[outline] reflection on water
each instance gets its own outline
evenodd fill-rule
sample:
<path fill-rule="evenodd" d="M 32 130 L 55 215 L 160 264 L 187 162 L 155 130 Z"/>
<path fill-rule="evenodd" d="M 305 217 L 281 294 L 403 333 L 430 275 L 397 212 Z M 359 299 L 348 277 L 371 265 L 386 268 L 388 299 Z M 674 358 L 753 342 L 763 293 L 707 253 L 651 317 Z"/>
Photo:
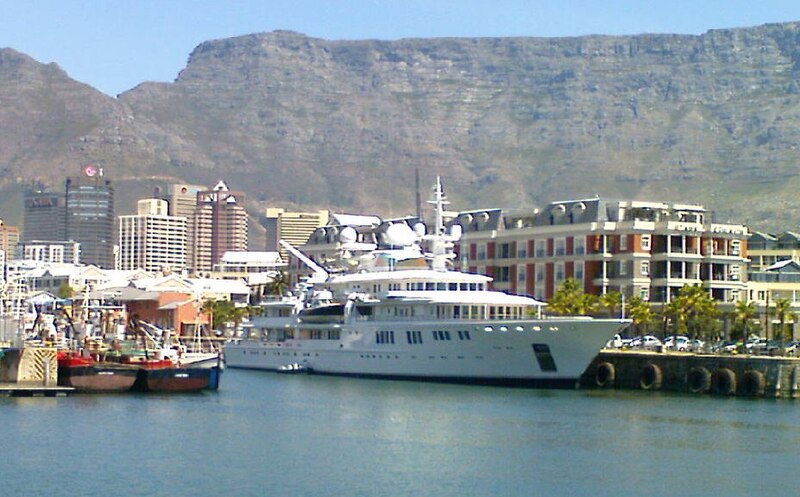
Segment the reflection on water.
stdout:
<path fill-rule="evenodd" d="M 615 495 L 743 495 L 785 494 L 794 487 L 794 461 L 800 452 L 799 406 L 793 401 L 754 401 L 633 392 L 530 390 L 304 376 L 285 376 L 263 372 L 227 370 L 220 392 L 185 396 L 76 396 L 54 399 L 1 399 L 0 412 L 6 454 L 2 467 L 6 495 L 63 495 L 78 487 L 81 495 L 275 495 L 286 491 L 296 495 L 442 495 L 446 496 Z"/>

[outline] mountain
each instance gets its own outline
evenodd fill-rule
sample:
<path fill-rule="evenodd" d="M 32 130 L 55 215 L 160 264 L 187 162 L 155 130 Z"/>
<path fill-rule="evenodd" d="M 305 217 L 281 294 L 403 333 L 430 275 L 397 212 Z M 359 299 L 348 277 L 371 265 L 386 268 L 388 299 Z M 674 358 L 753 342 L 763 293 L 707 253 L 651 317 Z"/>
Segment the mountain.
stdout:
<path fill-rule="evenodd" d="M 683 35 L 593 36 L 566 38 L 486 38 L 329 41 L 284 31 L 203 42 L 191 54 L 187 64 L 173 83 L 143 83 L 114 99 L 72 80 L 55 65 L 43 65 L 10 49 L 0 50 L 0 186 L 9 190 L 34 179 L 56 185 L 88 161 L 103 166 L 125 196 L 121 208 L 130 210 L 134 197 L 175 179 L 212 184 L 221 178 L 248 194 L 252 213 L 269 204 L 404 216 L 415 211 L 415 170 L 419 171 L 425 199 L 434 175 L 442 175 L 454 208 L 496 207 L 525 208 L 560 199 L 601 196 L 699 203 L 716 210 L 718 219 L 746 222 L 758 229 L 789 230 L 797 223 L 800 162 L 800 22 Z"/>

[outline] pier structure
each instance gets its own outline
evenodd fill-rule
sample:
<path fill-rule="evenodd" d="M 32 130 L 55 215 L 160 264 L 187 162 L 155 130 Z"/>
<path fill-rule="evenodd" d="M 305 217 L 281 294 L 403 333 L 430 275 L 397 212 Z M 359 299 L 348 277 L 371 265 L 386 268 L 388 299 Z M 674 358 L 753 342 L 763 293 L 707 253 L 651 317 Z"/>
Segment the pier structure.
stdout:
<path fill-rule="evenodd" d="M 800 398 L 800 358 L 745 355 L 719 355 L 684 353 L 669 353 L 634 351 L 612 351 L 604 350 L 596 357 L 583 374 L 580 381 L 580 388 L 608 388 L 679 392 L 700 395 L 736 396 L 759 398 Z"/>
<path fill-rule="evenodd" d="M 0 396 L 63 396 L 72 391 L 72 388 L 58 386 L 58 369 L 56 348 L 43 347 L 26 347 L 24 348 L 6 348 L 0 349 Z"/>

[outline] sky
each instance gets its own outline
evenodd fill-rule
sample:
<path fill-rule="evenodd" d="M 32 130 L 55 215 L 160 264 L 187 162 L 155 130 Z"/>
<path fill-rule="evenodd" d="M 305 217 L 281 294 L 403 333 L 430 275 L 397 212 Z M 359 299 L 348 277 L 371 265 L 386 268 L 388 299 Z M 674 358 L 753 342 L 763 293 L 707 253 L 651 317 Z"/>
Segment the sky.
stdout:
<path fill-rule="evenodd" d="M 663 33 L 700 34 L 712 29 L 754 26 L 766 23 L 800 21 L 800 0 L 377 0 L 0 0 L 0 47 L 9 47 L 26 54 L 43 63 L 55 62 L 73 78 L 112 96 L 132 88 L 143 81 L 172 82 L 185 65 L 192 50 L 203 41 L 282 29 L 326 39 L 385 39 L 447 37 L 494 37 L 513 36 L 556 37 L 592 34 L 617 34 Z"/>

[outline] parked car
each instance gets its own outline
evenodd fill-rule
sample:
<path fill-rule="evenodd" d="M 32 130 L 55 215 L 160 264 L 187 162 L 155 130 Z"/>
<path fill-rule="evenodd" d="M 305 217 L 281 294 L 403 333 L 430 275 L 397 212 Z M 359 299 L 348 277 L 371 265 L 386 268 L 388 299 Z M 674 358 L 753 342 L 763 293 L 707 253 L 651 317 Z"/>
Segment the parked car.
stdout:
<path fill-rule="evenodd" d="M 714 344 L 711 349 L 713 353 L 722 354 L 735 354 L 740 350 L 741 346 L 741 342 L 731 341 L 721 341 Z"/>
<path fill-rule="evenodd" d="M 689 351 L 691 346 L 691 342 L 689 338 L 685 336 L 669 336 L 664 340 L 663 345 L 666 350 L 679 351 Z"/>
<path fill-rule="evenodd" d="M 647 336 L 637 337 L 632 340 L 630 346 L 632 348 L 637 348 L 647 350 L 660 350 L 663 346 L 662 342 L 654 336 L 646 335 Z"/>
<path fill-rule="evenodd" d="M 784 345 L 783 353 L 787 356 L 793 356 L 795 357 L 800 356 L 800 341 L 792 341 Z"/>
<path fill-rule="evenodd" d="M 706 343 L 699 339 L 692 339 L 689 343 L 689 350 L 693 352 L 702 352 L 706 350 Z"/>
<path fill-rule="evenodd" d="M 756 340 L 750 341 L 746 344 L 747 353 L 755 355 L 773 355 L 778 351 L 782 350 L 781 344 L 774 340 L 768 340 L 765 338 L 760 338 Z"/>

